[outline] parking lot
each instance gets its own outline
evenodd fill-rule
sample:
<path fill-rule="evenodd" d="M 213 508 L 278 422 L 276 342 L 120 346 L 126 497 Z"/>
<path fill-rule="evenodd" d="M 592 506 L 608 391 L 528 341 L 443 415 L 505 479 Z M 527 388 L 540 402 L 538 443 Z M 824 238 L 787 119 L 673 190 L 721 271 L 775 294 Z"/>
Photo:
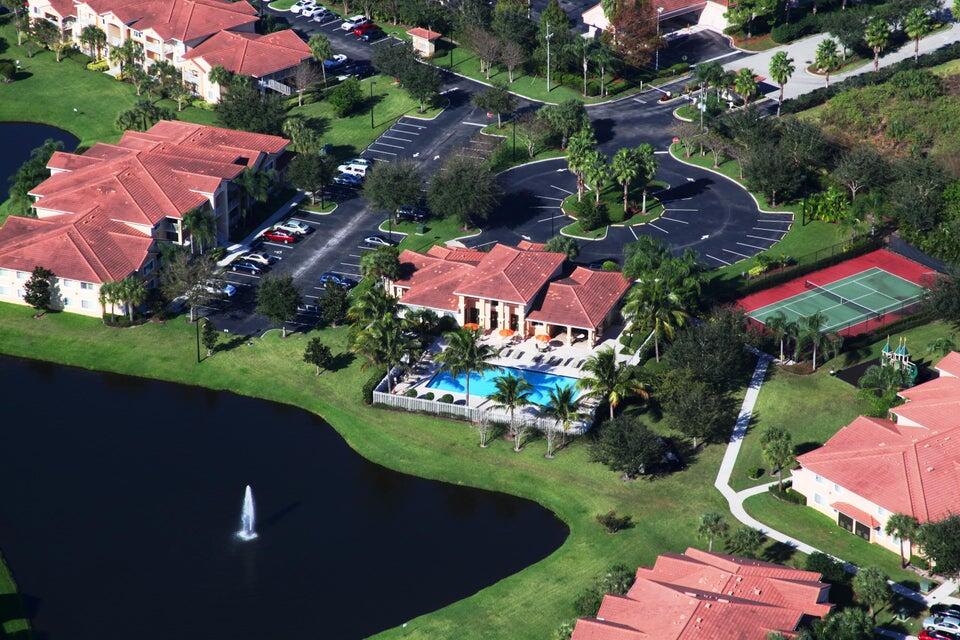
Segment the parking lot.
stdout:
<path fill-rule="evenodd" d="M 404 41 L 389 35 L 376 41 L 366 42 L 357 39 L 351 31 L 340 29 L 345 18 L 338 12 L 333 12 L 320 21 L 316 21 L 287 11 L 277 11 L 268 7 L 266 11 L 273 15 L 285 19 L 297 33 L 306 39 L 311 35 L 318 33 L 325 35 L 330 41 L 335 52 L 344 54 L 355 60 L 369 60 L 372 54 L 371 47 L 388 42 L 392 44 L 400 44 Z M 327 8 L 333 11 L 332 5 Z"/>

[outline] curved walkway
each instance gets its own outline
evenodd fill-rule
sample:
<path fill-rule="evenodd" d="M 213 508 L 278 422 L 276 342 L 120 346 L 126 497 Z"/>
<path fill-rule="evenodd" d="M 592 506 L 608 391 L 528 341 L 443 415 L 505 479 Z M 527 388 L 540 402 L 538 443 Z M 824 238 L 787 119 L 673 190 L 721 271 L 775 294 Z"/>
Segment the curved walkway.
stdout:
<path fill-rule="evenodd" d="M 735 518 L 744 525 L 757 529 L 770 538 L 789 545 L 806 554 L 822 551 L 800 540 L 771 528 L 749 515 L 744 507 L 744 501 L 749 497 L 766 492 L 773 482 L 736 492 L 730 485 L 731 476 L 744 439 L 746 435 L 761 388 L 773 357 L 765 353 L 757 353 L 758 359 L 714 484 L 727 501 L 729 509 Z M 945 580 L 941 585 L 925 596 L 891 581 L 891 586 L 895 592 L 930 607 L 936 604 L 953 604 L 960 605 L 960 599 L 950 596 L 959 587 L 955 580 Z M 858 567 L 838 557 L 844 564 L 847 571 L 855 573 Z"/>

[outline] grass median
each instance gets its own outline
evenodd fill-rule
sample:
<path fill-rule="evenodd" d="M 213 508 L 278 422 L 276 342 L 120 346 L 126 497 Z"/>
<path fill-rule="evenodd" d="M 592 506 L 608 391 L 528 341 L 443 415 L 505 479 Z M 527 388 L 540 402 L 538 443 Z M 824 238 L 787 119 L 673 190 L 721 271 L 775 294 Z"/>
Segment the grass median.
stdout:
<path fill-rule="evenodd" d="M 554 461 L 544 459 L 545 443 L 534 441 L 520 454 L 513 453 L 510 442 L 497 440 L 487 449 L 479 448 L 476 436 L 466 424 L 365 406 L 358 390 L 369 375 L 358 360 L 343 369 L 316 377 L 301 358 L 307 339 L 317 335 L 337 353 L 345 350 L 347 329 L 337 328 L 280 338 L 278 331 L 213 356 L 200 365 L 194 365 L 194 328 L 181 318 L 125 329 L 106 327 L 98 320 L 67 314 L 52 314 L 35 321 L 29 308 L 0 303 L 0 352 L 105 371 L 191 384 L 291 404 L 320 415 L 332 425 L 352 448 L 376 463 L 414 475 L 508 493 L 535 500 L 556 513 L 571 529 L 567 541 L 550 557 L 463 600 L 382 634 L 381 638 L 505 638 L 539 640 L 549 637 L 560 622 L 573 618 L 573 598 L 612 564 L 649 565 L 659 553 L 706 545 L 695 536 L 696 520 L 706 511 L 726 512 L 725 504 L 712 485 L 723 450 L 719 445 L 707 448 L 682 471 L 658 480 L 621 481 L 618 474 L 590 461 L 588 449 L 581 441 L 559 452 Z M 612 535 L 604 532 L 594 516 L 612 510 L 633 516 L 635 527 Z M 492 540 L 486 549 L 464 549 L 464 553 L 496 553 L 499 544 L 522 544 L 522 540 Z"/>

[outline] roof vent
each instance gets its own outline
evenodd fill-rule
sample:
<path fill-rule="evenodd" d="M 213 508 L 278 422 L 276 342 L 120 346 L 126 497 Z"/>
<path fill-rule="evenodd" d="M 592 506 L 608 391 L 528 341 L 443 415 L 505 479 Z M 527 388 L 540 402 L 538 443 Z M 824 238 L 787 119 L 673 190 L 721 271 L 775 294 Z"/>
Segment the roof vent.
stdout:
<path fill-rule="evenodd" d="M 933 466 L 929 466 L 928 468 L 927 466 L 927 472 L 932 472 L 934 471 L 934 467 Z"/>
<path fill-rule="evenodd" d="M 700 624 L 703 622 L 703 618 L 701 617 L 697 617 L 696 619 L 696 623 L 699 624 Z"/>
<path fill-rule="evenodd" d="M 708 602 L 705 604 L 705 608 L 710 609 L 712 605 L 712 603 Z"/>
<path fill-rule="evenodd" d="M 723 603 L 729 603 L 729 600 L 725 598 L 720 598 L 719 597 L 718 602 Z"/>

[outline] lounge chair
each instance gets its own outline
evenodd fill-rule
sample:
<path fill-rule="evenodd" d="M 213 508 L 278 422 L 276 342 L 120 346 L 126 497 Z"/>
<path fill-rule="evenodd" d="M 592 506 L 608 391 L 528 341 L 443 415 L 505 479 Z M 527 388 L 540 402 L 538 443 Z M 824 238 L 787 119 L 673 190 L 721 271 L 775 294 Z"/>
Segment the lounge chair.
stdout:
<path fill-rule="evenodd" d="M 569 366 L 569 364 L 576 358 L 572 358 L 572 357 L 568 359 L 563 363 L 563 366 Z"/>
<path fill-rule="evenodd" d="M 505 351 L 501 353 L 501 357 L 507 358 L 511 357 L 513 352 L 512 349 L 506 349 Z"/>
<path fill-rule="evenodd" d="M 534 357 L 532 361 L 535 363 L 539 363 L 543 360 L 544 356 L 542 355 L 538 355 Z"/>
<path fill-rule="evenodd" d="M 584 359 L 582 360 L 580 360 L 575 366 L 576 369 L 580 369 L 582 367 L 586 360 Z"/>

